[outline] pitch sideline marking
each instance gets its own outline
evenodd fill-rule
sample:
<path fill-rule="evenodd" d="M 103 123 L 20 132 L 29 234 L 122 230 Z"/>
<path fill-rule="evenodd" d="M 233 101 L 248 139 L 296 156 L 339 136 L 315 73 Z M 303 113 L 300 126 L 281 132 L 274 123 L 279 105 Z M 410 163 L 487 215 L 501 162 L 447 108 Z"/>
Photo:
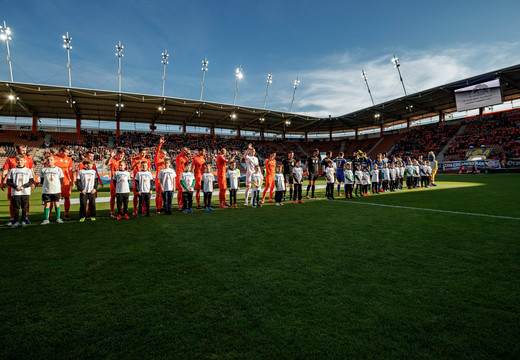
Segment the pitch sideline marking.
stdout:
<path fill-rule="evenodd" d="M 340 203 L 351 204 L 355 204 L 368 205 L 385 207 L 396 208 L 427 211 L 433 212 L 448 213 L 460 215 L 468 215 L 486 217 L 504 219 L 516 220 L 520 220 L 520 218 L 516 217 L 512 217 L 495 215 L 475 213 L 465 212 L 452 211 L 448 210 L 433 209 L 404 206 L 394 205 L 382 204 L 366 202 L 357 202 L 343 201 L 339 201 Z"/>

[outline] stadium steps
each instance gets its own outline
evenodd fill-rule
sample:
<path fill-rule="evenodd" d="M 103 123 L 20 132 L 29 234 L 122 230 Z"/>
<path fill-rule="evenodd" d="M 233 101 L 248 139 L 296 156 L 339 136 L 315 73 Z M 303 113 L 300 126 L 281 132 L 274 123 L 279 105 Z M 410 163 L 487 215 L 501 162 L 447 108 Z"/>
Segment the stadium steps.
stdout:
<path fill-rule="evenodd" d="M 308 154 L 304 149 L 299 142 L 297 144 L 301 152 L 307 157 L 309 156 Z"/>
<path fill-rule="evenodd" d="M 367 153 L 368 156 L 372 155 L 371 154 L 378 146 L 384 139 L 384 137 L 382 136 Z"/>
<path fill-rule="evenodd" d="M 342 141 L 340 145 L 339 153 L 340 152 L 344 152 L 345 146 L 345 141 Z"/>
<path fill-rule="evenodd" d="M 444 152 L 449 148 L 452 141 L 458 136 L 459 136 L 464 133 L 465 129 L 467 125 L 462 125 L 455 134 L 451 137 L 449 141 L 446 142 L 446 144 L 439 153 L 439 154 L 436 155 L 436 160 L 439 161 L 443 161 L 444 159 Z"/>

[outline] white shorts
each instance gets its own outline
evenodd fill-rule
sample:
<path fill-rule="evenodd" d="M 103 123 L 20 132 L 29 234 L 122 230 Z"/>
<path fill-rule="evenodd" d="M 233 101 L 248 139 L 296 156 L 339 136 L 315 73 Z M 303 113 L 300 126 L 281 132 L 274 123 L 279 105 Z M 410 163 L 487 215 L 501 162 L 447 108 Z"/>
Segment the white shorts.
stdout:
<path fill-rule="evenodd" d="M 246 172 L 246 178 L 245 182 L 246 186 L 250 186 L 252 185 L 251 180 L 251 176 L 252 174 L 248 172 Z"/>

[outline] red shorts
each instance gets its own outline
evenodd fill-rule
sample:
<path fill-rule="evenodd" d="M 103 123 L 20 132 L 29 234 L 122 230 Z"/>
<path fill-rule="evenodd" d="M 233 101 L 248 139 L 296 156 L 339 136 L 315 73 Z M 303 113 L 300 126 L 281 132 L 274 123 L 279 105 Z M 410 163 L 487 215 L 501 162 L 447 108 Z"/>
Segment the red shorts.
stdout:
<path fill-rule="evenodd" d="M 161 189 L 160 179 L 156 178 L 155 181 L 155 188 L 156 192 L 159 192 L 160 187 Z"/>
<path fill-rule="evenodd" d="M 111 180 L 110 185 L 110 194 L 113 198 L 114 197 L 116 196 L 116 188 Z"/>
<path fill-rule="evenodd" d="M 194 189 L 197 190 L 201 190 L 201 183 L 202 175 L 195 175 L 195 185 Z"/>
<path fill-rule="evenodd" d="M 275 186 L 274 177 L 266 177 L 265 180 L 265 188 L 274 188 Z"/>
<path fill-rule="evenodd" d="M 62 184 L 61 191 L 61 196 L 64 198 L 69 198 L 71 195 L 71 187 L 70 183 L 68 184 Z"/>
<path fill-rule="evenodd" d="M 227 183 L 225 178 L 220 178 L 216 179 L 218 180 L 218 186 L 220 190 L 226 190 L 227 188 Z"/>

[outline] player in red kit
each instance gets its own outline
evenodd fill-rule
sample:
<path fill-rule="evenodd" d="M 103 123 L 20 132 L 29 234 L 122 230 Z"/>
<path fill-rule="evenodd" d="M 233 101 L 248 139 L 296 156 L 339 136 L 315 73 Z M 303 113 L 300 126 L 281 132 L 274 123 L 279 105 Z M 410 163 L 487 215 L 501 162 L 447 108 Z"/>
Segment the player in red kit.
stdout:
<path fill-rule="evenodd" d="M 276 153 L 272 153 L 269 159 L 266 159 L 264 163 L 266 172 L 265 181 L 265 187 L 261 203 L 263 204 L 268 190 L 269 190 L 269 203 L 275 203 L 272 199 L 273 192 L 275 188 L 275 184 L 274 179 L 276 164 Z"/>
<path fill-rule="evenodd" d="M 226 178 L 226 165 L 234 160 L 236 154 L 233 155 L 231 159 L 227 160 L 225 156 L 228 154 L 226 149 L 224 147 L 220 152 L 220 153 L 217 157 L 217 178 L 219 189 L 219 207 L 222 208 L 226 207 L 228 205 L 226 202 L 226 191 L 227 187 Z"/>
<path fill-rule="evenodd" d="M 60 148 L 58 155 L 50 155 L 55 157 L 55 165 L 61 169 L 64 175 L 62 186 L 62 191 L 61 195 L 64 199 L 64 220 L 70 220 L 69 214 L 70 206 L 70 198 L 72 189 L 74 188 L 75 178 L 73 171 L 73 160 L 69 156 L 69 149 L 64 146 Z"/>
<path fill-rule="evenodd" d="M 159 172 L 166 166 L 164 165 L 167 152 L 166 150 L 162 150 L 161 148 L 165 141 L 164 137 L 161 137 L 158 145 L 156 151 L 154 158 L 155 170 L 156 170 L 155 183 L 156 189 L 160 189 L 160 181 L 158 177 Z M 163 200 L 161 196 L 156 195 L 155 201 L 156 205 L 156 212 L 159 213 L 162 211 Z"/>
<path fill-rule="evenodd" d="M 199 149 L 198 154 L 193 160 L 192 165 L 192 171 L 194 175 L 195 179 L 195 187 L 196 193 L 197 209 L 201 209 L 200 202 L 201 181 L 204 171 L 204 167 L 206 162 L 205 153 L 205 149 Z"/>
<path fill-rule="evenodd" d="M 121 150 L 115 151 L 117 150 L 112 150 L 110 158 L 105 161 L 105 165 L 110 166 L 111 175 L 110 179 L 112 179 L 115 172 L 119 170 L 119 164 L 124 158 L 124 152 Z M 115 217 L 114 211 L 116 200 L 116 188 L 113 182 L 114 181 L 110 181 L 110 207 L 111 217 Z"/>

